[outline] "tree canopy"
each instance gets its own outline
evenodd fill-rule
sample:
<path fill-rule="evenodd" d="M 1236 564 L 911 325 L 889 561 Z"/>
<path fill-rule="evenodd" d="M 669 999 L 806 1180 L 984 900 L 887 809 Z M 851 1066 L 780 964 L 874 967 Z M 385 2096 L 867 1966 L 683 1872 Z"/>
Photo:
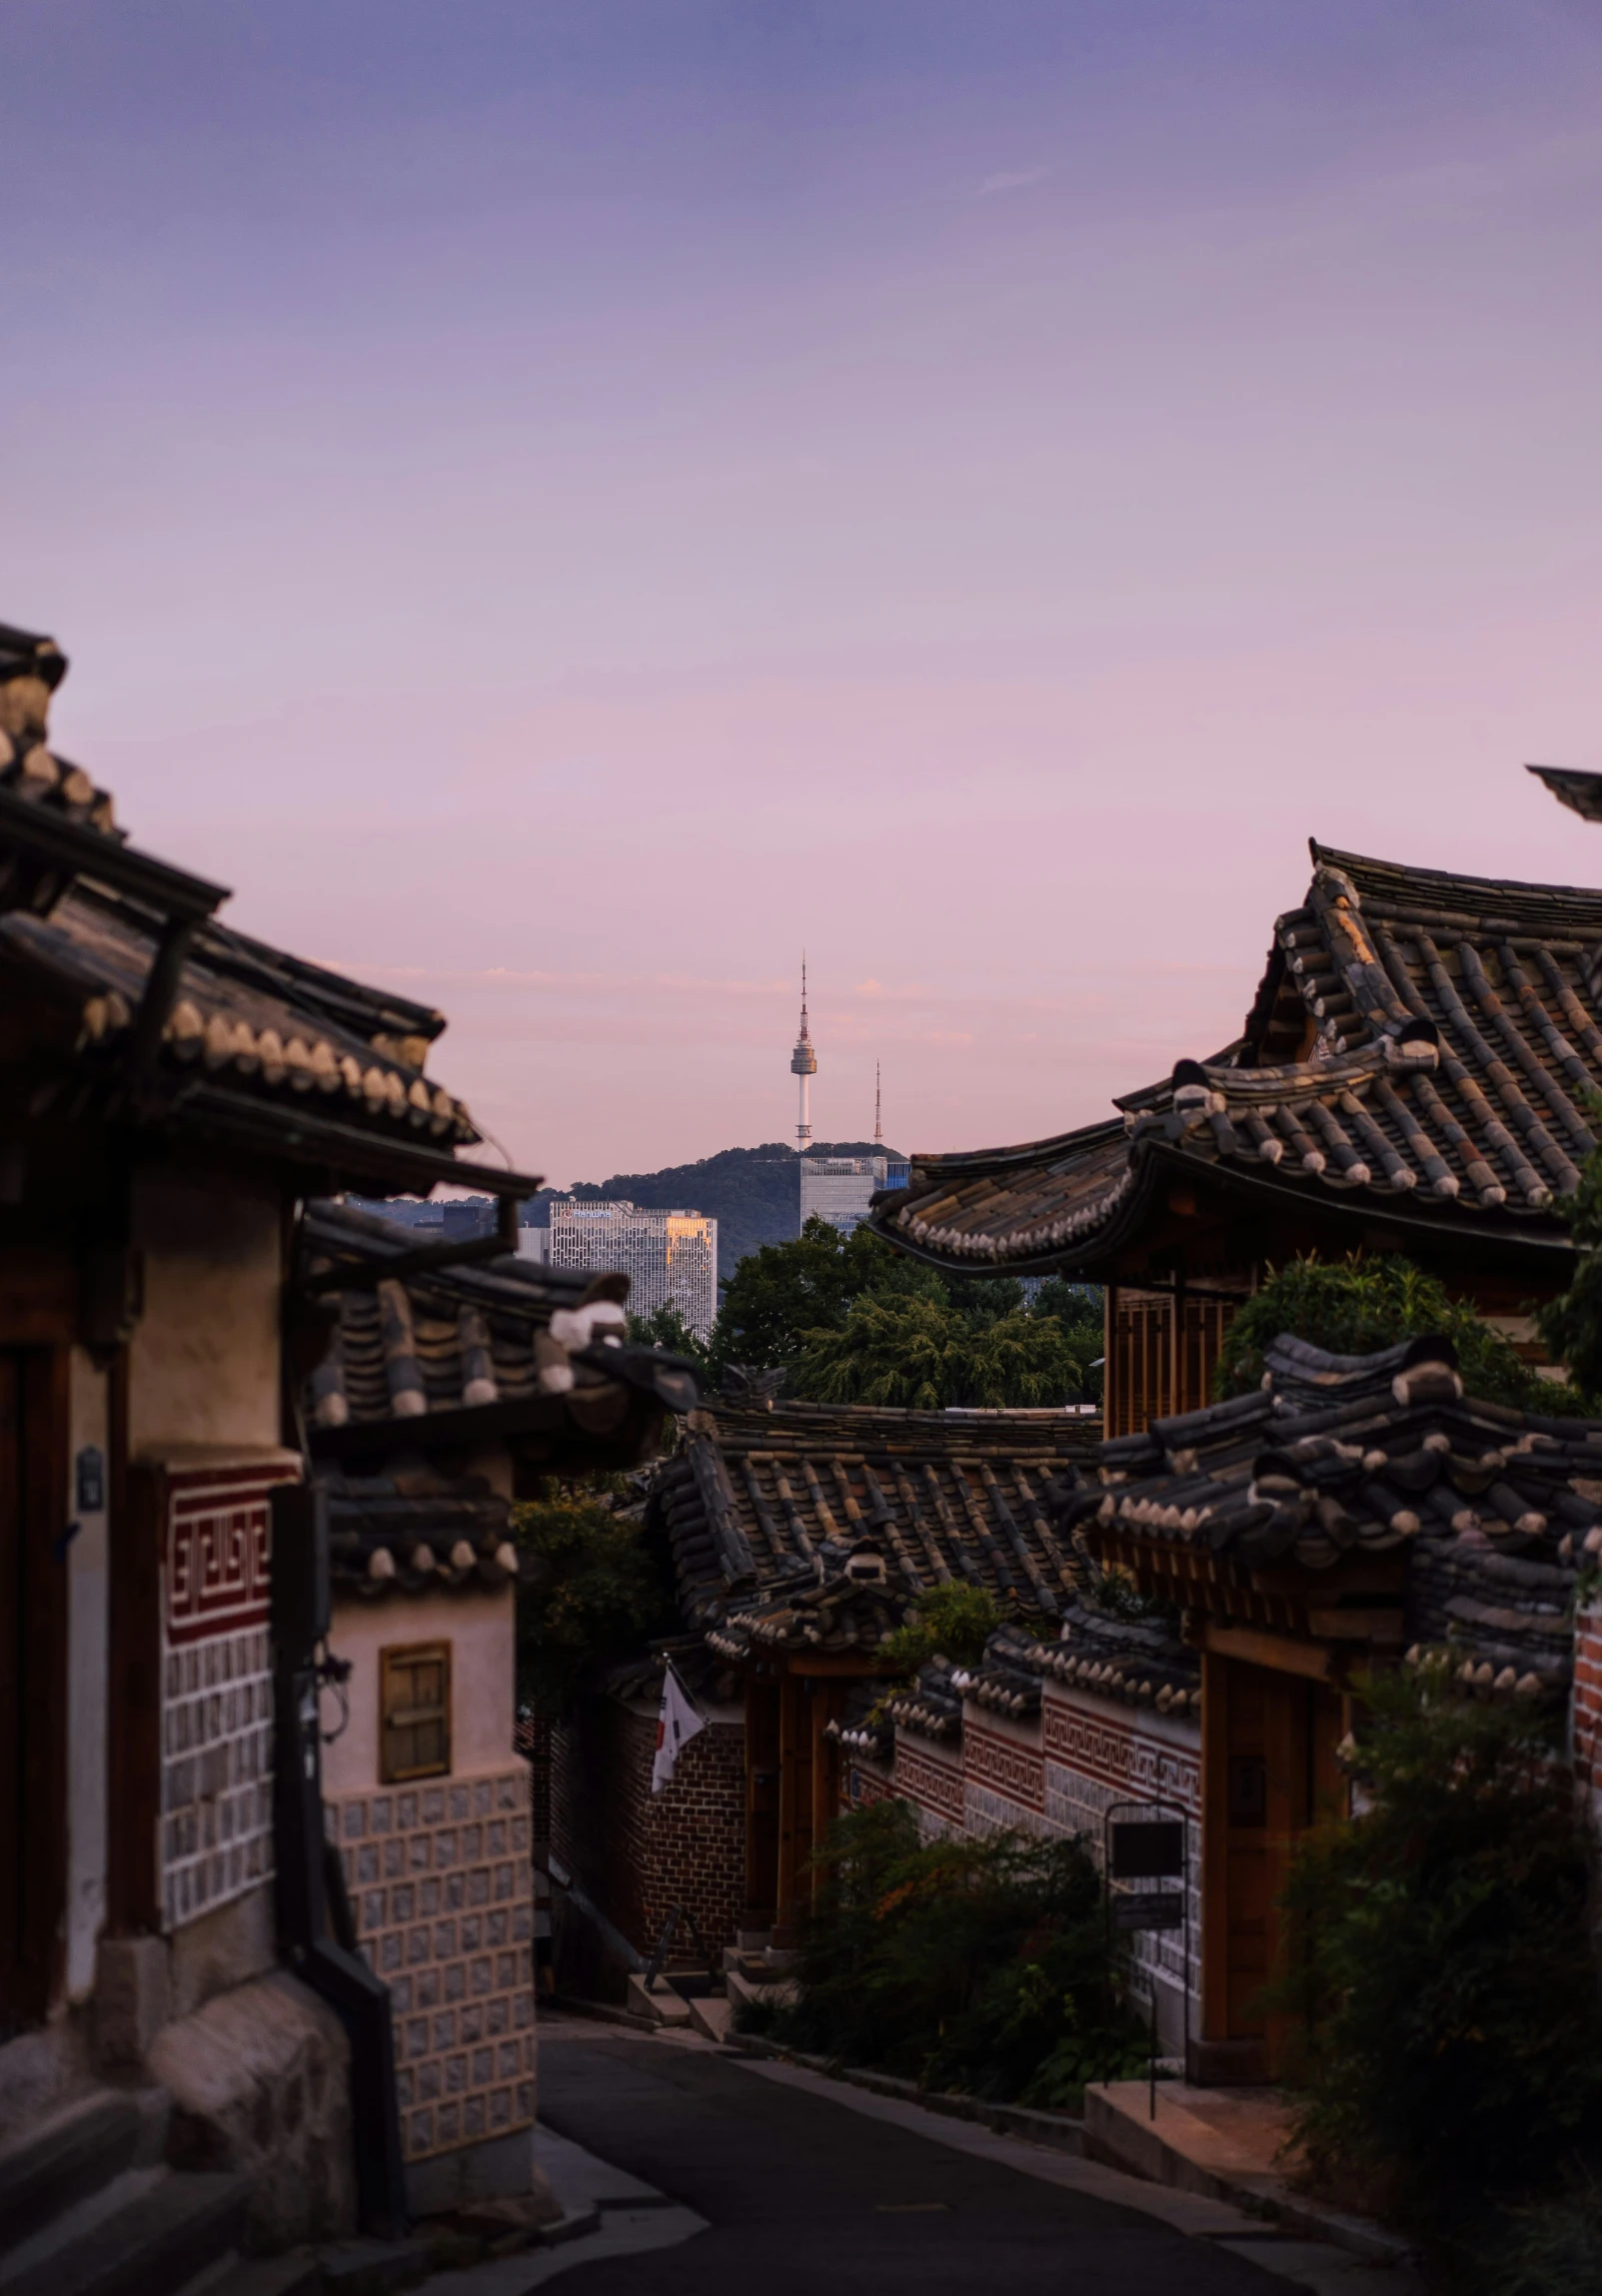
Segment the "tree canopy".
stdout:
<path fill-rule="evenodd" d="M 1485 1400 L 1557 1414 L 1576 1407 L 1575 1391 L 1541 1379 L 1521 1361 L 1508 1339 L 1479 1320 L 1471 1303 L 1453 1299 L 1441 1282 L 1401 1256 L 1356 1253 L 1326 1261 L 1313 1252 L 1272 1271 L 1263 1286 L 1240 1310 L 1229 1327 L 1215 1383 L 1221 1398 L 1247 1392 L 1261 1381 L 1264 1349 L 1283 1332 L 1339 1354 L 1374 1352 L 1408 1338 L 1439 1334 L 1454 1342 L 1466 1390 Z"/>
<path fill-rule="evenodd" d="M 1099 1294 L 1060 1283 L 1045 1285 L 1031 1306 L 1015 1278 L 947 1277 L 896 1252 L 864 1226 L 847 1236 L 815 1216 L 795 1241 L 767 1246 L 743 1260 L 729 1284 L 710 1352 L 713 1370 L 733 1363 L 786 1371 L 791 1392 L 811 1401 L 872 1403 L 907 1408 L 1054 1406 L 1099 1395 L 1102 1328 Z"/>

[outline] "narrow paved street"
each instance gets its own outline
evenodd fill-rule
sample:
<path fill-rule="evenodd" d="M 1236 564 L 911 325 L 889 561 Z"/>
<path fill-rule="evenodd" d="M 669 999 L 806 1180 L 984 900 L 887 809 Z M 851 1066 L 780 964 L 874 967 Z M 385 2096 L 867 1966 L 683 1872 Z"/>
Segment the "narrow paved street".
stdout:
<path fill-rule="evenodd" d="M 1135 2211 L 1054 2185 L 774 2079 L 725 2056 L 607 2028 L 554 2020 L 541 2047 L 541 2116 L 550 2126 L 700 2212 L 712 2229 L 681 2246 L 650 2255 L 577 2265 L 563 2282 L 580 2296 L 1267 2296 L 1285 2282 Z"/>

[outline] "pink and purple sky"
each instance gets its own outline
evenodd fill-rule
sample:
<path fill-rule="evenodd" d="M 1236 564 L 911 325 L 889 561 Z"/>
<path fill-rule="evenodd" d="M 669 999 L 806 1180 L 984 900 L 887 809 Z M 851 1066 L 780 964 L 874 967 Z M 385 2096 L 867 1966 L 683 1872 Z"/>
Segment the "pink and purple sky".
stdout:
<path fill-rule="evenodd" d="M 8 431 L 0 616 L 55 632 L 76 663 L 54 714 L 58 740 L 110 785 L 141 844 L 233 884 L 238 925 L 446 1008 L 453 1024 L 433 1064 L 519 1164 L 567 1182 L 791 1135 L 798 954 L 809 952 L 819 1137 L 863 1135 L 880 1058 L 890 1139 L 912 1150 L 979 1146 L 1058 1131 L 1238 1029 L 1275 915 L 1304 892 L 1307 834 L 1406 862 L 1597 883 L 1602 843 L 1520 771 L 1525 759 L 1602 767 L 1602 11 L 1586 0 L 7 0 L 0 14 L 7 306 L 0 356 Z"/>

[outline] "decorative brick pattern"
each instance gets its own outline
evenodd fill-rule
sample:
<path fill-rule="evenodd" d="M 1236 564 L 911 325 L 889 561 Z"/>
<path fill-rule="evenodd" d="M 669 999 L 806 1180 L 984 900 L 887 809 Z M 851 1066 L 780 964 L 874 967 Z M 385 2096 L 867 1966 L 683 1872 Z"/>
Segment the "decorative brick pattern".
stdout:
<path fill-rule="evenodd" d="M 1044 1814 L 1045 1798 L 1044 1767 L 1038 1742 L 1030 1746 L 981 1725 L 969 1709 L 963 1728 L 963 1765 L 970 1795 L 974 1786 L 1036 1815 Z"/>
<path fill-rule="evenodd" d="M 274 1870 L 272 1828 L 273 1710 L 269 1636 L 265 1628 L 189 1643 L 165 1653 L 162 1738 L 161 1888 L 164 1926 L 170 1930 L 268 1881 Z"/>
<path fill-rule="evenodd" d="M 274 1871 L 272 1827 L 272 1692 L 269 1635 L 272 1487 L 296 1474 L 289 1464 L 175 1471 L 162 1478 L 162 1740 L 160 1876 L 163 1926 L 173 1929 L 268 1882 Z"/>
<path fill-rule="evenodd" d="M 1042 1696 L 1042 1735 L 1045 1751 L 1046 1813 L 1051 1832 L 1083 1834 L 1100 1862 L 1105 1811 L 1114 1801 L 1163 1801 L 1183 1809 L 1188 1820 L 1189 1969 L 1184 1966 L 1185 1931 L 1138 1932 L 1131 1941 L 1135 1967 L 1175 1995 L 1172 2022 L 1180 2021 L 1179 1995 L 1187 1982 L 1192 1998 L 1190 2030 L 1199 2030 L 1201 1825 L 1199 1723 L 1169 1721 L 1164 1726 L 1171 1735 L 1158 1737 L 1146 1712 L 1095 1701 L 1091 1694 L 1048 1683 Z"/>
<path fill-rule="evenodd" d="M 914 1802 L 936 1822 L 929 1830 L 951 1828 L 960 1831 L 964 1821 L 963 1773 L 959 1756 L 940 1757 L 898 1730 L 894 1746 L 894 1776 L 896 1793 Z"/>
<path fill-rule="evenodd" d="M 214 1471 L 180 1471 L 165 1478 L 168 1502 L 163 1544 L 164 1626 L 168 1648 L 268 1624 L 270 1597 L 271 1487 L 293 1476 L 293 1470 L 248 1467 Z"/>
<path fill-rule="evenodd" d="M 534 1992 L 532 1966 L 533 1904 L 528 1771 L 522 1762 L 509 1771 L 352 1792 L 327 1802 L 329 1834 L 340 1844 L 361 1945 L 372 1966 L 390 1986 L 396 2039 L 397 2079 L 406 2158 L 413 2162 L 532 2125 L 535 2112 Z"/>

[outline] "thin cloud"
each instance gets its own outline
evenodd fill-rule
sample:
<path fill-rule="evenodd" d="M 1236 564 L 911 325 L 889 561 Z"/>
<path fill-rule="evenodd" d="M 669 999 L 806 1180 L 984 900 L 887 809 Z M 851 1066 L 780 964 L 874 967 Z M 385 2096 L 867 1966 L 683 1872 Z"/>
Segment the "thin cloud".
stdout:
<path fill-rule="evenodd" d="M 1044 180 L 1050 171 L 1044 166 L 1025 170 L 996 172 L 982 179 L 979 188 L 979 197 L 986 197 L 1030 187 Z"/>

